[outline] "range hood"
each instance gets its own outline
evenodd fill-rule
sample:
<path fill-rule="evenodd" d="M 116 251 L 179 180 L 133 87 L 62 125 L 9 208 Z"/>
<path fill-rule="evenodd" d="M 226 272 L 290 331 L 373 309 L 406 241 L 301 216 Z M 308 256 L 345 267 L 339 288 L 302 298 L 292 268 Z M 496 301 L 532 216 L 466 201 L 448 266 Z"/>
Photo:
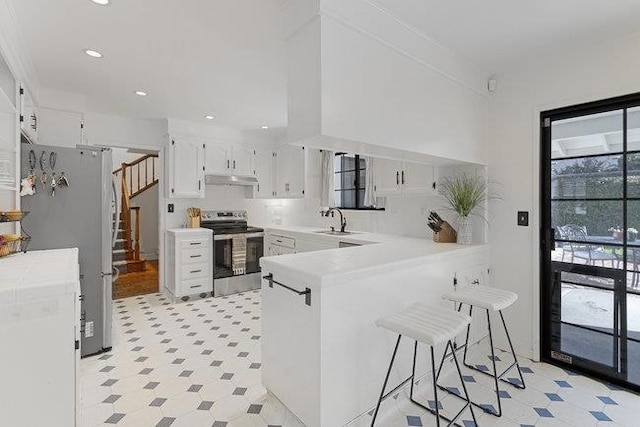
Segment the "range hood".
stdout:
<path fill-rule="evenodd" d="M 257 186 L 258 182 L 257 178 L 252 176 L 221 175 L 205 175 L 205 185 L 225 185 L 248 186 Z"/>

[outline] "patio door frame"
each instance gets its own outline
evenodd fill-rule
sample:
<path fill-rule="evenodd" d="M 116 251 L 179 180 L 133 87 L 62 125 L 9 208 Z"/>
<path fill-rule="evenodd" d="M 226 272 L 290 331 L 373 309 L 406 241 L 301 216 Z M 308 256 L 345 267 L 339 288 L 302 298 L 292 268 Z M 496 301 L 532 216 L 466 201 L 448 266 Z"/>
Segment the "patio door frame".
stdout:
<path fill-rule="evenodd" d="M 622 136 L 623 140 L 623 231 L 627 226 L 627 109 L 640 106 L 640 93 L 633 94 L 544 111 L 540 113 L 540 242 L 540 359 L 545 362 L 576 371 L 640 392 L 640 386 L 626 381 L 627 357 L 627 315 L 626 262 L 622 270 L 561 262 L 551 260 L 551 252 L 555 247 L 555 231 L 552 227 L 552 216 L 551 201 L 552 123 L 555 121 L 618 110 L 623 110 Z M 577 357 L 567 358 L 557 353 L 552 358 L 552 320 L 558 308 L 553 305 L 561 300 L 554 300 L 554 286 L 560 286 L 560 276 L 563 272 L 586 274 L 614 279 L 615 283 L 613 288 L 614 298 L 614 366 L 610 368 L 596 362 Z M 627 260 L 626 236 L 623 247 L 623 261 Z"/>

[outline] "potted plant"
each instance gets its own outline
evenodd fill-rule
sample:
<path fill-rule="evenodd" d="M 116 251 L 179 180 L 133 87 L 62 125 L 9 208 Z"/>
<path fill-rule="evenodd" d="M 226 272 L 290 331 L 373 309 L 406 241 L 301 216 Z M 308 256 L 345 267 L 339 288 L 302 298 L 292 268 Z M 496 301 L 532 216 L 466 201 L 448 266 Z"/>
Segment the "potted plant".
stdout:
<path fill-rule="evenodd" d="M 612 236 L 614 240 L 622 240 L 623 236 L 623 232 L 621 227 L 617 226 L 613 226 L 608 229 L 608 231 L 612 233 Z"/>
<path fill-rule="evenodd" d="M 472 174 L 464 173 L 445 178 L 440 185 L 440 192 L 447 201 L 450 206 L 459 216 L 459 226 L 457 231 L 458 243 L 463 244 L 472 244 L 472 231 L 469 217 L 474 214 L 483 216 L 474 210 L 484 202 L 489 199 L 487 192 L 487 183 L 484 177 Z"/>

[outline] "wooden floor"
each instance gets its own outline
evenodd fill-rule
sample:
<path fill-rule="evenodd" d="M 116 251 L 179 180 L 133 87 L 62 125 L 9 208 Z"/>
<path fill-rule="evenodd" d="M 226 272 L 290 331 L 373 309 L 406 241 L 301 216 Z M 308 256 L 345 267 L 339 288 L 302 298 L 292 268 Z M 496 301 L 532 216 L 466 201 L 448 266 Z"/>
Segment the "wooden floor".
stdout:
<path fill-rule="evenodd" d="M 113 289 L 113 299 L 119 299 L 158 292 L 158 260 L 147 261 L 145 267 L 145 271 L 141 272 L 136 272 L 121 274 L 117 281 L 115 283 Z"/>

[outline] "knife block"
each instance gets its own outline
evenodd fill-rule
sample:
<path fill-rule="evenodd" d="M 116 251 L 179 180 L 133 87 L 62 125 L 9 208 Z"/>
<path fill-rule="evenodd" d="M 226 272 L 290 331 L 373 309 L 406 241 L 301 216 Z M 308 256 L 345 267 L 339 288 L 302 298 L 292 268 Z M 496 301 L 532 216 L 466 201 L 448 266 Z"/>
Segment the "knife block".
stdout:
<path fill-rule="evenodd" d="M 457 243 L 457 232 L 448 222 L 444 221 L 441 225 L 441 232 L 434 232 L 433 237 L 433 242 L 444 243 Z"/>

